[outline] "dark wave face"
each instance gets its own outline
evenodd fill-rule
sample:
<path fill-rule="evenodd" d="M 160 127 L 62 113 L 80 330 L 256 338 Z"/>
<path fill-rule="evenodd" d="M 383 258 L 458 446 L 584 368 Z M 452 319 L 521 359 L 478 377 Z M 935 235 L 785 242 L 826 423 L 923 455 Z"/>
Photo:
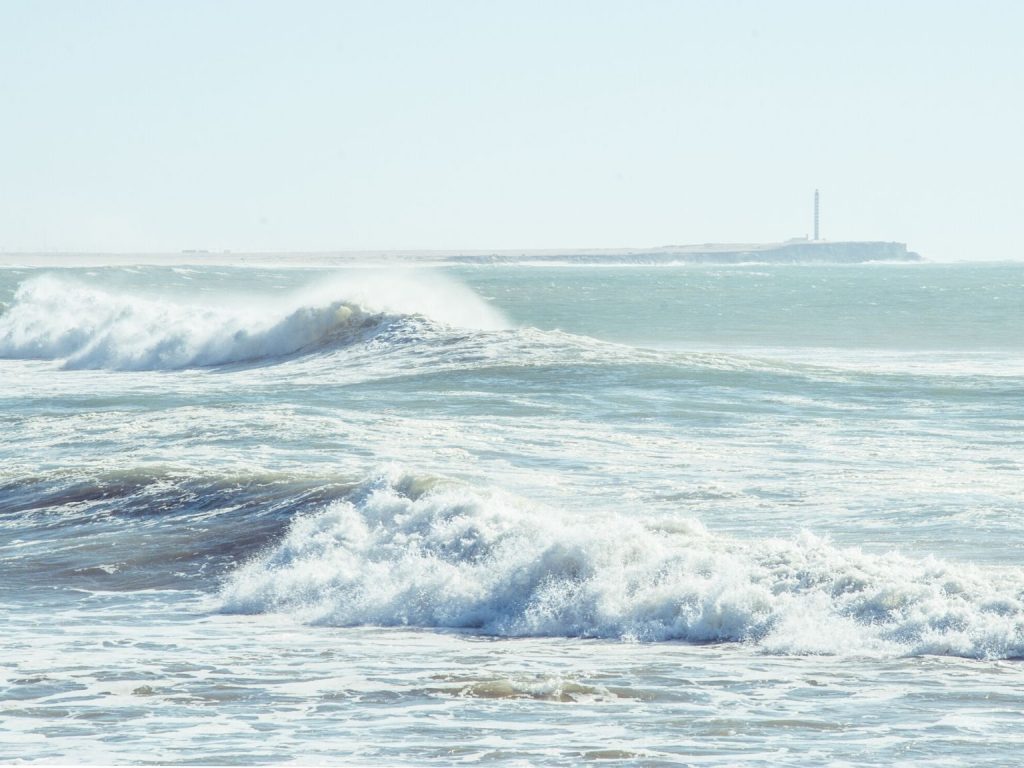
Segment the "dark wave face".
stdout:
<path fill-rule="evenodd" d="M 350 493 L 352 484 L 268 473 L 195 474 L 158 467 L 93 474 L 55 471 L 44 475 L 16 477 L 0 485 L 0 522 L 14 544 L 3 548 L 2 563 L 8 581 L 32 587 L 44 573 L 46 585 L 80 589 L 123 590 L 192 586 L 195 581 L 211 587 L 234 567 L 279 537 L 297 515 L 315 510 Z"/>

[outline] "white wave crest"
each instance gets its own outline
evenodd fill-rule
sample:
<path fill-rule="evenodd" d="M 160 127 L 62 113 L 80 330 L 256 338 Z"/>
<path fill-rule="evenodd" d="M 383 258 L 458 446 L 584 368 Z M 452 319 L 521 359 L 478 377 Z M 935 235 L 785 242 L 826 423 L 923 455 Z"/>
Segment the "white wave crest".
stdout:
<path fill-rule="evenodd" d="M 106 368 L 122 370 L 167 369 L 227 364 L 288 355 L 327 344 L 362 339 L 385 324 L 415 314 L 445 325 L 489 328 L 502 326 L 501 316 L 467 288 L 439 277 L 420 275 L 414 278 L 398 275 L 326 279 L 317 286 L 285 297 L 241 300 L 236 296 L 217 297 L 198 304 L 105 290 L 63 277 L 45 275 L 28 280 L 18 288 L 13 305 L 0 316 L 0 357 L 61 360 L 64 368 Z"/>
<path fill-rule="evenodd" d="M 483 493 L 464 486 L 390 473 L 361 487 L 349 500 L 296 520 L 287 536 L 272 550 L 235 571 L 221 593 L 221 610 L 241 613 L 288 612 L 309 623 L 467 628 L 504 636 L 546 635 L 702 642 L 745 641 L 772 653 L 935 654 L 1000 658 L 1024 656 L 1024 579 L 1018 572 L 1001 580 L 973 567 L 839 548 L 809 533 L 795 539 L 745 543 L 709 534 L 698 522 L 674 520 L 645 523 L 620 514 L 578 519 L 531 507 L 498 492 Z"/>

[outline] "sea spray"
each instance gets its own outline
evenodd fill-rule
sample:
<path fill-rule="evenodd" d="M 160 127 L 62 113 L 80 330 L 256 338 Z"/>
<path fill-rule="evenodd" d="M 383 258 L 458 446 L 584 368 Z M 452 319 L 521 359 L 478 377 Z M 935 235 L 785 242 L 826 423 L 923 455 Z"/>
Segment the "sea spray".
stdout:
<path fill-rule="evenodd" d="M 674 526 L 617 514 L 582 516 L 556 514 L 500 492 L 391 471 L 361 485 L 347 499 L 297 519 L 281 542 L 233 574 L 222 591 L 222 611 L 240 613 L 285 612 L 311 624 L 408 626 L 467 629 L 498 636 L 577 636 L 649 641 L 746 642 L 772 653 L 901 655 L 942 654 L 971 657 L 1016 657 L 1024 652 L 1024 584 L 1018 575 L 1003 580 L 974 567 L 838 547 L 808 532 L 792 540 L 741 541 L 708 533 L 698 522 L 674 520 Z"/>
<path fill-rule="evenodd" d="M 347 337 L 344 326 L 296 352 L 205 368 L 123 372 L 130 346 L 106 358 L 100 370 L 61 370 L 65 356 L 0 359 L 0 567 L 4 569 L 0 757 L 22 761 L 184 762 L 199 753 L 217 761 L 427 763 L 574 764 L 597 758 L 632 764 L 786 765 L 934 763 L 1003 766 L 1019 763 L 1023 696 L 1020 634 L 1024 489 L 1022 322 L 1024 288 L 1019 265 L 706 268 L 446 268 L 508 313 L 513 328 L 461 327 L 441 311 L 472 308 L 445 294 L 442 308 L 417 307 L 433 290 L 426 278 L 357 292 L 355 280 L 289 254 L 281 267 L 0 269 L 0 299 L 10 311 L 29 306 L 15 294 L 46 271 L 57 289 L 38 329 L 53 327 L 67 305 L 70 327 L 90 329 L 93 311 L 75 289 L 92 286 L 103 304 L 167 307 L 167 323 L 151 325 L 142 346 L 183 333 L 208 309 L 251 335 L 304 308 L 356 307 L 382 322 Z M 391 463 L 410 470 L 366 478 Z"/>
<path fill-rule="evenodd" d="M 436 276 L 415 276 L 400 272 L 387 278 L 374 274 L 340 277 L 328 277 L 307 288 L 276 297 L 217 296 L 216 301 L 179 301 L 130 292 L 115 292 L 49 273 L 21 283 L 11 306 L 0 317 L 0 357 L 59 360 L 64 368 L 105 368 L 119 370 L 151 370 L 222 365 L 284 356 L 328 345 L 339 345 L 364 340 L 408 318 L 421 318 L 441 326 L 500 328 L 504 318 L 470 290 L 453 281 Z"/>

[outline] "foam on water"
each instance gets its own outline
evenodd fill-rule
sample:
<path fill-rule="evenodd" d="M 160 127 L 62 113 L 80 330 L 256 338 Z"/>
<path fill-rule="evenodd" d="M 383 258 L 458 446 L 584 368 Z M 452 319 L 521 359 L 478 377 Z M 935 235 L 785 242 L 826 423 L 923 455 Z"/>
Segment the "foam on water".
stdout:
<path fill-rule="evenodd" d="M 347 499 L 297 519 L 280 543 L 233 574 L 221 593 L 221 610 L 237 613 L 286 612 L 307 623 L 462 628 L 500 636 L 579 636 L 653 641 L 748 642 L 771 654 L 939 654 L 985 658 L 1024 656 L 1024 583 L 1018 574 L 1001 576 L 969 566 L 840 548 L 808 532 L 795 539 L 749 543 L 710 534 L 697 522 L 677 519 L 641 520 L 616 514 L 583 518 L 553 513 L 502 493 L 391 471 L 357 488 Z"/>
<path fill-rule="evenodd" d="M 1024 747 L 1022 663 L 1024 609 L 1021 336 L 1024 287 L 1018 266 L 984 268 L 530 269 L 466 266 L 457 274 L 507 311 L 514 328 L 487 330 L 493 316 L 480 298 L 399 274 L 368 283 L 321 269 L 125 269 L 0 271 L 2 344 L 21 359 L 0 359 L 0 567 L 3 577 L 0 677 L 0 762 L 216 762 L 563 765 L 604 758 L 632 764 L 784 765 L 880 763 L 1014 765 Z M 195 359 L 272 354 L 212 369 L 168 370 Z M 335 302 L 372 319 L 368 328 L 333 323 Z M 393 461 L 418 473 L 365 477 Z M 64 330 L 84 336 L 77 345 L 59 346 Z M 263 337 L 247 350 L 234 332 Z M 165 352 L 180 337 L 185 353 Z"/>
<path fill-rule="evenodd" d="M 61 276 L 45 275 L 30 279 L 19 285 L 13 305 L 0 315 L 0 357 L 60 360 L 64 368 L 106 368 L 118 370 L 148 370 L 220 365 L 288 355 L 307 350 L 363 339 L 403 318 L 418 316 L 443 325 L 477 328 L 497 328 L 505 324 L 500 314 L 462 284 L 438 276 L 382 275 L 324 279 L 314 287 L 290 294 L 259 299 L 225 296 L 203 302 L 150 297 L 139 293 L 116 293 Z"/>

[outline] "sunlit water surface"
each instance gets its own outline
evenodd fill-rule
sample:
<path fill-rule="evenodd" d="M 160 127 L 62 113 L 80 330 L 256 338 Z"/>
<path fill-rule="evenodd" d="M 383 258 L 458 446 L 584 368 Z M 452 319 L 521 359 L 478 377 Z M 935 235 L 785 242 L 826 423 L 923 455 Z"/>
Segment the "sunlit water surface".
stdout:
<path fill-rule="evenodd" d="M 363 269 L 138 267 L 0 270 L 0 604 L 0 762 L 320 763 L 574 765 L 587 760 L 644 765 L 1014 765 L 1024 748 L 1024 422 L 1024 271 L 1018 265 L 860 265 L 856 266 L 596 267 L 461 266 L 377 272 Z"/>

